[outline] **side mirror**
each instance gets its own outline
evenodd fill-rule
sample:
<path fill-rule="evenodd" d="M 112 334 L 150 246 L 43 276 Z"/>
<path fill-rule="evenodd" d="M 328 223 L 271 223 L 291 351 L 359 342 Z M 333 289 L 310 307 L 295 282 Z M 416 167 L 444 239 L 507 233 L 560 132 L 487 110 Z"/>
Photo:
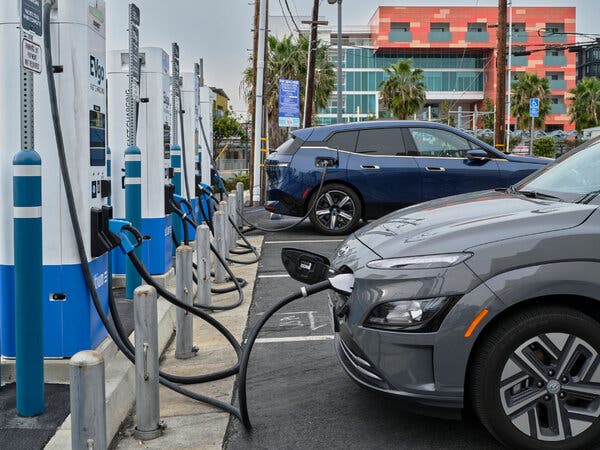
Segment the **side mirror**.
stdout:
<path fill-rule="evenodd" d="M 291 248 L 283 248 L 281 254 L 282 262 L 286 270 L 292 278 L 303 283 L 311 285 L 323 281 L 327 279 L 330 272 L 330 262 L 326 257 L 310 252 L 303 250 Z"/>
<path fill-rule="evenodd" d="M 477 149 L 473 150 L 469 150 L 467 153 L 467 158 L 472 161 L 477 161 L 481 162 L 488 161 L 490 158 L 488 154 L 485 150 L 480 149 Z"/>

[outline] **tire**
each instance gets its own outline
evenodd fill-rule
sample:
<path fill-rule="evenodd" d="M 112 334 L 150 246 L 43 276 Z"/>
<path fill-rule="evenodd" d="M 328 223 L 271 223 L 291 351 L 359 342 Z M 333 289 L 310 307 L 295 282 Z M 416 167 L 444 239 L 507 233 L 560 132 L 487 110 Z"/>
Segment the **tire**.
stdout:
<path fill-rule="evenodd" d="M 539 306 L 519 311 L 498 323 L 486 336 L 476 351 L 470 373 L 470 393 L 474 409 L 481 422 L 495 438 L 509 448 L 538 449 L 566 449 L 589 448 L 598 443 L 600 436 L 600 367 L 600 324 L 588 316 L 576 310 L 560 306 Z"/>
<path fill-rule="evenodd" d="M 348 234 L 354 230 L 360 221 L 362 213 L 362 206 L 359 198 L 353 189 L 341 184 L 334 183 L 323 186 L 322 191 L 314 194 L 309 205 L 316 201 L 316 205 L 312 210 L 310 216 L 310 220 L 318 232 L 327 235 L 343 235 Z M 319 194 L 317 198 L 315 194 Z"/>

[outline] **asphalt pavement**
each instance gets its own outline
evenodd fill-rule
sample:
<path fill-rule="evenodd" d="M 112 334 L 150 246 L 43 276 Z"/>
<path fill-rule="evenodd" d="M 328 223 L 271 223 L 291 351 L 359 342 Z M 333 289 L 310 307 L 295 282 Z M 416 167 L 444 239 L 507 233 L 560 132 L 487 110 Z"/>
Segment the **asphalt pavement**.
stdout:
<path fill-rule="evenodd" d="M 248 386 L 248 403 L 253 429 L 248 433 L 234 417 L 230 420 L 223 447 L 230 450 L 255 448 L 268 449 L 292 448 L 296 449 L 339 448 L 349 449 L 386 448 L 428 449 L 433 448 L 456 449 L 476 449 L 501 448 L 476 419 L 470 417 L 460 421 L 446 420 L 417 415 L 418 411 L 398 400 L 365 390 L 351 381 L 338 363 L 333 346 L 333 328 L 328 303 L 328 293 L 324 292 L 289 304 L 271 319 L 264 328 L 254 348 L 249 369 Z M 343 238 L 318 235 L 308 222 L 290 231 L 265 233 L 263 252 L 248 321 L 249 328 L 269 306 L 298 288 L 300 284 L 287 276 L 281 263 L 280 252 L 283 247 L 295 247 L 319 253 L 331 257 Z M 262 226 L 275 228 L 294 223 L 293 219 L 270 221 L 264 218 L 258 222 Z M 254 214 L 249 220 L 256 220 L 261 214 Z"/>

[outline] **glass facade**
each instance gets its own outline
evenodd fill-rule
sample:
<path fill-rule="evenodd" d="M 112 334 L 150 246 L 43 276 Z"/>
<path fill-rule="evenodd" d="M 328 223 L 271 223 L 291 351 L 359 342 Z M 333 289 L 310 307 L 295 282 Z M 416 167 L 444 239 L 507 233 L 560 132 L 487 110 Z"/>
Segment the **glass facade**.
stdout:
<path fill-rule="evenodd" d="M 345 48 L 343 63 L 344 73 L 343 82 L 344 112 L 352 116 L 349 121 L 355 120 L 358 112 L 363 119 L 370 117 L 382 117 L 386 115 L 378 101 L 379 84 L 388 77 L 383 69 L 400 60 L 411 59 L 413 67 L 424 69 L 424 79 L 428 91 L 437 92 L 483 92 L 484 86 L 484 67 L 487 59 L 483 52 L 465 54 L 458 52 L 439 51 L 435 52 L 419 49 L 410 52 L 404 51 L 395 53 L 377 54 L 370 48 Z M 337 112 L 337 101 L 335 91 L 326 108 L 318 111 L 319 115 L 329 115 L 334 116 Z M 336 123 L 336 117 L 319 117 L 322 124 Z M 330 50 L 332 57 L 334 52 Z"/>

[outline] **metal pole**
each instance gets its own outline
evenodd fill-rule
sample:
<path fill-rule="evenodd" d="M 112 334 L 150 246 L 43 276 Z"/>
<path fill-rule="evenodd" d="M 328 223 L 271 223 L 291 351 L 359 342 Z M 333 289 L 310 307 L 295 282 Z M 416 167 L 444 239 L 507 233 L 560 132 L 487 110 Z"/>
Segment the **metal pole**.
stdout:
<path fill-rule="evenodd" d="M 179 47 L 177 43 L 172 43 L 171 64 L 171 145 L 170 149 L 171 159 L 171 165 L 173 172 L 172 184 L 174 185 L 175 194 L 182 195 L 182 176 L 181 171 L 182 163 L 181 159 L 182 153 L 181 147 L 178 143 L 178 120 L 180 87 L 179 54 Z M 172 213 L 173 229 L 178 240 L 181 241 L 183 236 L 183 224 L 178 214 Z"/>
<path fill-rule="evenodd" d="M 457 117 L 457 127 L 458 129 L 462 129 L 462 106 L 458 106 Z"/>
<path fill-rule="evenodd" d="M 228 211 L 230 220 L 228 219 L 226 224 L 229 230 L 230 235 L 229 244 L 229 250 L 233 250 L 237 245 L 237 236 L 236 229 L 235 225 L 236 217 L 235 211 L 237 207 L 237 195 L 235 192 L 231 192 L 228 196 Z"/>
<path fill-rule="evenodd" d="M 107 449 L 106 415 L 105 406 L 105 370 L 103 356 L 96 351 L 86 350 L 75 354 L 70 361 L 70 396 L 71 418 L 71 446 L 72 450 Z"/>
<path fill-rule="evenodd" d="M 244 200 L 244 185 L 241 181 L 236 184 L 236 188 L 237 196 L 236 194 L 237 204 L 236 218 L 235 221 L 239 229 L 243 228 L 243 223 L 242 216 L 243 218 Z"/>
<path fill-rule="evenodd" d="M 125 151 L 125 212 L 126 218 L 136 229 L 141 230 L 142 226 L 141 165 L 141 150 L 136 146 L 137 132 L 137 106 L 139 99 L 139 73 L 140 69 L 139 60 L 139 9 L 133 4 L 129 4 L 129 59 L 127 105 L 127 147 Z M 127 257 L 126 266 L 126 298 L 132 299 L 136 288 L 141 285 L 141 277 Z M 142 260 L 142 247 L 138 246 L 134 251 L 138 258 Z"/>
<path fill-rule="evenodd" d="M 179 299 L 186 304 L 193 305 L 193 299 L 194 295 L 192 270 L 193 256 L 193 250 L 190 246 L 182 245 L 176 249 L 176 294 Z M 177 307 L 176 314 L 177 323 L 176 336 L 176 346 L 175 357 L 178 359 L 188 359 L 195 356 L 193 345 L 193 317 L 189 312 Z"/>
<path fill-rule="evenodd" d="M 201 306 L 211 306 L 212 303 L 211 294 L 210 261 L 210 228 L 204 223 L 196 229 L 196 242 L 197 268 L 197 277 L 198 281 L 197 288 L 197 299 L 196 303 Z"/>
<path fill-rule="evenodd" d="M 227 256 L 226 238 L 225 233 L 225 212 L 219 209 L 214 216 L 214 236 L 215 246 L 219 254 L 224 258 Z M 224 266 L 216 259 L 214 263 L 215 281 L 217 284 L 225 282 L 226 274 Z"/>
<path fill-rule="evenodd" d="M 508 153 L 510 150 L 510 141 L 511 109 L 511 98 L 512 72 L 512 50 L 513 28 L 513 17 L 512 0 L 508 0 L 509 12 L 508 44 L 508 51 L 507 74 L 507 111 L 506 109 L 507 122 L 505 144 L 506 144 L 505 151 Z"/>
<path fill-rule="evenodd" d="M 428 117 L 428 121 L 431 121 L 432 119 L 432 108 L 430 104 L 428 107 L 427 115 Z"/>
<path fill-rule="evenodd" d="M 533 151 L 534 131 L 534 117 L 531 117 L 530 137 L 529 148 L 529 155 L 533 155 Z"/>
<path fill-rule="evenodd" d="M 338 40 L 337 45 L 337 60 L 338 58 L 337 67 L 337 123 L 343 123 L 343 101 L 342 84 L 343 76 L 342 68 L 343 64 L 342 45 L 342 0 L 338 0 L 337 3 L 338 7 L 337 10 L 338 14 L 337 33 Z"/>
<path fill-rule="evenodd" d="M 157 308 L 157 293 L 155 287 L 145 285 L 135 289 L 134 305 L 135 337 L 136 406 L 136 419 L 135 438 L 146 441 L 160 436 L 164 427 L 160 420 L 159 371 L 158 329 Z"/>
<path fill-rule="evenodd" d="M 477 105 L 474 106 L 473 121 L 473 128 L 475 138 L 477 136 L 478 118 L 478 109 Z"/>
<path fill-rule="evenodd" d="M 260 202 L 261 182 L 261 172 L 260 167 L 261 159 L 261 155 L 263 120 L 263 104 L 264 82 L 265 58 L 265 54 L 267 35 L 266 25 L 267 15 L 267 0 L 260 1 L 259 16 L 258 51 L 256 74 L 255 105 L 254 134 L 253 174 L 253 179 L 252 202 Z"/>

